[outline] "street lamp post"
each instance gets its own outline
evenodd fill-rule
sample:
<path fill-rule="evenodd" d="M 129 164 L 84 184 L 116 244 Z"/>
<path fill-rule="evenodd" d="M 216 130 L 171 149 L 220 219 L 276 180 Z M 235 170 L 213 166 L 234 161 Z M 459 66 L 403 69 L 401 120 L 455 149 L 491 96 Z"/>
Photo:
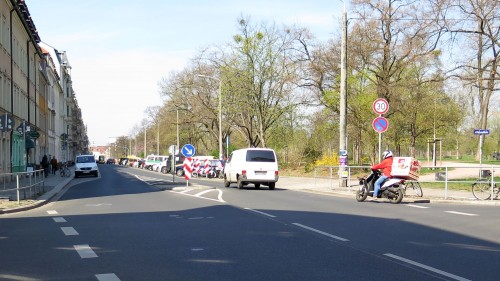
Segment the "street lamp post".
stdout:
<path fill-rule="evenodd" d="M 199 77 L 202 77 L 215 80 L 219 82 L 218 93 L 218 99 L 219 97 L 218 105 L 219 133 L 219 159 L 223 159 L 222 139 L 222 106 L 221 87 L 221 79 L 215 77 L 204 75 L 198 74 Z"/>

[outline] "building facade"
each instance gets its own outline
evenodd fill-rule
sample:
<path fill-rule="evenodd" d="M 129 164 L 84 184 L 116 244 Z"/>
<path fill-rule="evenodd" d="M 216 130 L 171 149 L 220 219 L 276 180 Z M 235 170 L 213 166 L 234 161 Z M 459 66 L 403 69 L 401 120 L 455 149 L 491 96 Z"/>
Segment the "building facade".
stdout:
<path fill-rule="evenodd" d="M 88 140 L 81 114 L 71 82 L 71 69 L 65 53 L 43 45 L 28 10 L 26 3 L 22 0 L 0 0 L 0 154 L 0 173 L 27 171 L 27 167 L 39 164 L 43 155 L 54 156 L 60 161 L 73 160 L 74 156 L 87 150 Z"/>

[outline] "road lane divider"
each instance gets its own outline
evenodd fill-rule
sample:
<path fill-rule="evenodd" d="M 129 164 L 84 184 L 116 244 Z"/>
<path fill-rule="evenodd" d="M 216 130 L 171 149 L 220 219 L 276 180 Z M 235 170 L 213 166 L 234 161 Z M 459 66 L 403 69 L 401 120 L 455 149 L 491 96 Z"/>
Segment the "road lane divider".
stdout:
<path fill-rule="evenodd" d="M 299 223 L 291 223 L 294 225 L 307 230 L 323 235 L 331 238 L 345 242 L 348 242 L 349 240 L 345 238 L 340 237 L 317 229 L 303 225 Z"/>
<path fill-rule="evenodd" d="M 61 229 L 66 236 L 75 236 L 80 234 L 72 227 L 61 227 Z"/>
<path fill-rule="evenodd" d="M 411 204 L 407 204 L 406 206 L 411 207 L 425 209 L 429 208 L 430 207 L 424 206 Z"/>
<path fill-rule="evenodd" d="M 96 258 L 98 257 L 88 244 L 83 244 L 85 245 L 75 245 L 73 246 L 82 259 L 85 258 Z"/>
<path fill-rule="evenodd" d="M 109 273 L 105 274 L 96 274 L 95 277 L 96 277 L 98 281 L 120 281 L 120 279 L 113 273 Z"/>
<path fill-rule="evenodd" d="M 444 211 L 447 213 L 460 215 L 469 216 L 479 216 L 476 214 L 466 213 L 462 212 L 450 211 Z"/>
<path fill-rule="evenodd" d="M 260 214 L 268 217 L 275 218 L 276 216 L 269 214 L 267 214 L 267 213 L 256 210 L 249 208 L 243 208 L 246 210 Z"/>
<path fill-rule="evenodd" d="M 59 223 L 63 223 L 68 222 L 62 217 L 55 217 L 53 218 L 54 222 Z"/>
<path fill-rule="evenodd" d="M 472 281 L 469 279 L 467 279 L 447 272 L 434 268 L 430 266 L 419 263 L 399 256 L 388 253 L 387 253 L 383 255 L 389 257 L 408 264 L 427 270 L 447 277 L 455 280 L 464 281 Z"/>
<path fill-rule="evenodd" d="M 54 210 L 49 210 L 46 212 L 50 215 L 54 215 L 58 214 L 58 212 Z"/>

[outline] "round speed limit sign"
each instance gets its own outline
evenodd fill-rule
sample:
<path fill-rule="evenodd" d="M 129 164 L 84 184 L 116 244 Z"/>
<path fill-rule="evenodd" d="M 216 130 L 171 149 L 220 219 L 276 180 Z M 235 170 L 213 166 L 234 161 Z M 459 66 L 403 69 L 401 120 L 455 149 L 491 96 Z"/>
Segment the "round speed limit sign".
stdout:
<path fill-rule="evenodd" d="M 388 111 L 389 107 L 389 105 L 386 99 L 380 98 L 379 98 L 375 100 L 372 107 L 374 112 L 377 114 L 384 114 Z"/>

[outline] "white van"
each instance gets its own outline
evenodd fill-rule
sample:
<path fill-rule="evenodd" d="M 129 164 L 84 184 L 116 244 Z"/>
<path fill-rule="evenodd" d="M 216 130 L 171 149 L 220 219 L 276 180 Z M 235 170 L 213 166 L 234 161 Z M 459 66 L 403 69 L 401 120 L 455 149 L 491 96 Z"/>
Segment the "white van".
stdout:
<path fill-rule="evenodd" d="M 254 184 L 255 188 L 259 188 L 261 184 L 268 186 L 270 190 L 275 190 L 275 184 L 278 180 L 278 164 L 276 154 L 274 150 L 266 148 L 247 148 L 233 151 L 224 166 L 224 186 L 229 187 L 231 183 L 237 183 L 239 190 L 249 183 Z"/>

